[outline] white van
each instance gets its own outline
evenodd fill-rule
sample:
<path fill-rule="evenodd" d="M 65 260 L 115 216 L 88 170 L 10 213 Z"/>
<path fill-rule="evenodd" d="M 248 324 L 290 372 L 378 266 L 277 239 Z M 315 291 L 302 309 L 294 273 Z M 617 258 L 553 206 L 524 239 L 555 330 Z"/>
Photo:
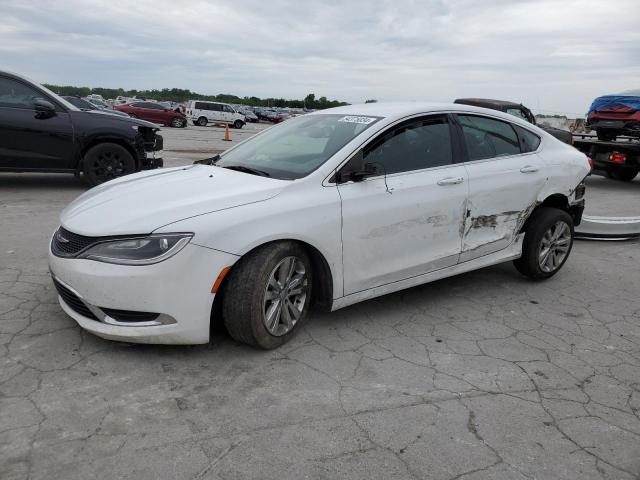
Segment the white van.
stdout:
<path fill-rule="evenodd" d="M 221 123 L 228 124 L 239 129 L 243 127 L 246 122 L 245 116 L 239 113 L 230 105 L 224 103 L 196 100 L 187 101 L 186 112 L 187 117 L 190 118 L 194 125 L 205 126 L 210 123 Z"/>

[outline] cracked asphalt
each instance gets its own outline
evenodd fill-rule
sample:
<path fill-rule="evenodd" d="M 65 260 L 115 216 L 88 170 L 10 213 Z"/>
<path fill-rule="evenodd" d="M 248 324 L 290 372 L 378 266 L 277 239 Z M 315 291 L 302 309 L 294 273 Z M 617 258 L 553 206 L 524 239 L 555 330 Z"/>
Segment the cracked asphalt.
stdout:
<path fill-rule="evenodd" d="M 400 292 L 327 314 L 313 314 L 296 337 L 282 348 L 267 353 L 237 344 L 220 332 L 209 345 L 186 347 L 132 345 L 105 341 L 83 331 L 59 308 L 46 265 L 46 245 L 61 208 L 83 189 L 72 177 L 45 175 L 7 175 L 0 178 L 0 383 L 0 479 L 336 479 L 595 479 L 640 479 L 640 243 L 577 242 L 566 266 L 554 278 L 538 284 L 521 277 L 508 263 Z"/>

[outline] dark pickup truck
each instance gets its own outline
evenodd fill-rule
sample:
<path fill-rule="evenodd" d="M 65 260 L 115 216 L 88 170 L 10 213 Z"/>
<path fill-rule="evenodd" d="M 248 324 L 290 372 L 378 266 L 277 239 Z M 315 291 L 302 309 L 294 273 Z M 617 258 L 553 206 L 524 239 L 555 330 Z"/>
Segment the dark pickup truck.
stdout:
<path fill-rule="evenodd" d="M 53 172 L 82 174 L 89 184 L 93 186 L 117 177 L 142 170 L 158 168 L 163 165 L 161 154 L 163 139 L 158 133 L 158 126 L 150 122 L 93 111 L 82 111 L 46 88 L 21 76 L 0 71 L 0 172 Z"/>
<path fill-rule="evenodd" d="M 516 116 L 525 120 L 536 126 L 536 119 L 532 112 L 524 105 L 509 101 L 477 98 L 464 98 L 462 99 L 456 99 L 454 103 L 474 106 L 496 110 Z M 572 136 L 571 132 L 552 127 L 538 125 L 538 127 L 565 143 L 572 144 Z"/>

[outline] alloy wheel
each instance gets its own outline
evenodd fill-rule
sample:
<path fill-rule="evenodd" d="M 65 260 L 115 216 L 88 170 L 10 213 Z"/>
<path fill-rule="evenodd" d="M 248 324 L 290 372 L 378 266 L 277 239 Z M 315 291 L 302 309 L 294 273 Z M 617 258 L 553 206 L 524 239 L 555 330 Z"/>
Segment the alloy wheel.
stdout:
<path fill-rule="evenodd" d="M 555 271 L 560 267 L 568 255 L 571 244 L 571 230 L 568 224 L 563 221 L 558 221 L 545 232 L 540 242 L 538 256 L 538 260 L 540 268 L 543 272 L 548 273 Z"/>
<path fill-rule="evenodd" d="M 292 330 L 302 315 L 307 299 L 308 278 L 304 263 L 298 257 L 288 256 L 281 260 L 271 272 L 264 294 L 263 307 L 263 318 L 264 324 L 269 333 L 274 336 L 283 336 Z"/>
<path fill-rule="evenodd" d="M 96 177 L 102 182 L 104 182 L 126 174 L 126 168 L 124 160 L 118 152 L 108 150 L 103 152 L 102 152 L 96 157 L 92 163 L 92 169 Z"/>

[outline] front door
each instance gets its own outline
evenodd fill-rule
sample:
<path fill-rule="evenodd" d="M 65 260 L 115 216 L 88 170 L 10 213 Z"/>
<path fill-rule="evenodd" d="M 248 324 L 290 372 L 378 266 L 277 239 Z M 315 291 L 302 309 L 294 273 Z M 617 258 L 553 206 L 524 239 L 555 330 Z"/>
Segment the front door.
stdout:
<path fill-rule="evenodd" d="M 73 149 L 73 131 L 69 114 L 53 100 L 38 90 L 27 84 L 12 78 L 0 76 L 0 168 L 25 169 L 72 169 Z M 43 117 L 36 114 L 34 103 L 37 98 L 52 102 L 56 108 L 55 116 Z"/>
<path fill-rule="evenodd" d="M 420 117 L 391 128 L 374 139 L 345 166 L 343 171 L 352 170 L 355 162 L 377 168 L 378 175 L 359 181 L 347 181 L 338 185 L 342 205 L 344 285 L 346 295 L 405 279 L 456 264 L 460 253 L 462 223 L 466 205 L 468 187 L 465 167 L 453 164 L 451 130 L 446 115 Z"/>
<path fill-rule="evenodd" d="M 507 248 L 514 240 L 520 228 L 535 205 L 538 195 L 546 181 L 543 162 L 527 143 L 518 137 L 516 130 L 522 128 L 497 119 L 474 115 L 457 115 L 468 156 L 465 166 L 469 180 L 469 196 L 460 262 L 466 261 Z"/>

